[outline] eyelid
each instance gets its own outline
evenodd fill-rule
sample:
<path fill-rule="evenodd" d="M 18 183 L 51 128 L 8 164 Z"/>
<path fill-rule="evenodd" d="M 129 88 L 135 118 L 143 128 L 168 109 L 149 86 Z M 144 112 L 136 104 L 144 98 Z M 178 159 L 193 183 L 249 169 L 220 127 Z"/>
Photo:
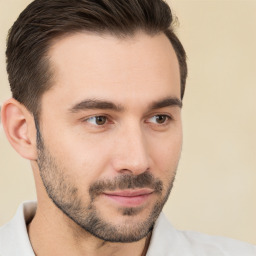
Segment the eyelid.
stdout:
<path fill-rule="evenodd" d="M 80 119 L 82 122 L 87 123 L 87 124 L 97 128 L 102 128 L 106 127 L 106 126 L 114 123 L 112 117 L 106 114 L 94 114 Z M 146 123 L 158 126 L 161 126 L 168 125 L 170 121 L 174 120 L 173 116 L 169 113 L 154 113 L 145 118 L 145 123 Z M 105 117 L 107 122 L 101 125 L 94 124 L 90 122 L 87 121 L 92 118 L 96 118 L 99 117 Z M 166 117 L 166 121 L 163 123 L 159 123 L 147 121 L 150 119 L 157 116 L 162 116 Z"/>
<path fill-rule="evenodd" d="M 110 120 L 112 119 L 108 116 L 110 115 L 102 114 L 98 114 L 94 115 L 88 116 L 86 118 L 82 118 L 81 121 L 87 123 L 92 126 L 100 128 L 102 128 L 109 124 L 114 123 Z M 105 123 L 102 125 L 93 124 L 90 122 L 87 121 L 92 118 L 96 118 L 98 117 L 105 117 L 106 119 L 106 123 Z"/>
<path fill-rule="evenodd" d="M 165 116 L 169 119 L 174 119 L 172 114 L 164 112 L 165 113 L 161 112 L 155 112 L 157 113 L 152 113 L 145 118 L 148 119 L 149 119 L 156 116 Z"/>
<path fill-rule="evenodd" d="M 147 118 L 146 121 L 146 123 L 151 123 L 152 125 L 152 123 L 147 121 L 148 120 L 154 117 L 159 116 L 163 116 L 167 118 L 167 119 L 164 123 L 160 124 L 162 123 L 153 123 L 155 125 L 161 126 L 168 125 L 170 121 L 174 120 L 173 116 L 172 115 L 168 113 L 169 114 L 163 113 L 156 113 L 152 115 Z"/>

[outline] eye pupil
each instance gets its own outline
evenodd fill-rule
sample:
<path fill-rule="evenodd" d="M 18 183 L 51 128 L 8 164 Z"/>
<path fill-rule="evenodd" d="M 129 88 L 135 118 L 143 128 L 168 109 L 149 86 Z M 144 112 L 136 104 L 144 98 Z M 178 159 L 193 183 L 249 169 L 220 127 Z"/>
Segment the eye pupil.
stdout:
<path fill-rule="evenodd" d="M 166 120 L 166 116 L 162 115 L 158 115 L 157 117 L 156 115 L 156 119 L 157 123 L 160 123 L 161 124 L 165 122 Z"/>
<path fill-rule="evenodd" d="M 98 116 L 97 115 L 96 120 L 97 125 L 104 125 L 106 121 L 106 117 L 102 116 Z"/>

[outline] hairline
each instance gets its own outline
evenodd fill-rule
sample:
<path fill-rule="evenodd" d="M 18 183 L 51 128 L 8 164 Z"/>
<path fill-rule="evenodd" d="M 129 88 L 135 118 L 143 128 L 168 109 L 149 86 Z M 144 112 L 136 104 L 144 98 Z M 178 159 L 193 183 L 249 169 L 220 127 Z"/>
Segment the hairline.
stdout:
<path fill-rule="evenodd" d="M 43 85 L 44 89 L 43 93 L 39 96 L 37 107 L 35 111 L 30 111 L 39 122 L 40 118 L 42 103 L 42 98 L 45 93 L 52 89 L 55 85 L 54 81 L 55 73 L 55 68 L 51 60 L 51 50 L 57 42 L 66 38 L 79 34 L 97 35 L 101 37 L 105 35 L 109 35 L 123 40 L 129 39 L 133 39 L 138 33 L 143 33 L 146 35 L 153 37 L 162 34 L 167 38 L 170 44 L 173 49 L 178 63 L 179 69 L 179 75 L 180 79 L 182 74 L 181 75 L 180 64 L 178 58 L 177 53 L 170 39 L 164 31 L 149 31 L 145 29 L 141 28 L 136 29 L 132 31 L 121 32 L 108 30 L 106 29 L 101 31 L 97 30 L 93 31 L 82 28 L 83 29 L 75 29 L 72 31 L 61 32 L 55 35 L 52 39 L 48 40 L 45 49 L 45 53 L 41 57 L 40 62 L 45 64 L 46 71 L 49 76 L 47 83 Z M 182 85 L 180 80 L 180 91 L 182 91 Z M 182 102 L 182 97 L 181 100 Z"/>

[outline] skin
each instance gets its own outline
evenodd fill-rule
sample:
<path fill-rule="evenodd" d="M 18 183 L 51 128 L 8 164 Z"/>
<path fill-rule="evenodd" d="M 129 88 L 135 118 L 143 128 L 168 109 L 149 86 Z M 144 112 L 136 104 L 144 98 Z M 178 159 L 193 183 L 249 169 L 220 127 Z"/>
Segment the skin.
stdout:
<path fill-rule="evenodd" d="M 163 34 L 151 36 L 139 31 L 134 36 L 121 39 L 107 34 L 101 35 L 85 33 L 78 33 L 61 38 L 54 42 L 48 53 L 54 74 L 54 85 L 50 90 L 43 94 L 39 121 L 45 156 L 55 161 L 44 164 L 36 143 L 36 129 L 33 117 L 23 105 L 12 99 L 5 103 L 2 111 L 3 123 L 8 139 L 19 154 L 30 160 L 35 178 L 38 200 L 38 207 L 34 218 L 28 227 L 28 231 L 32 246 L 37 255 L 118 255 L 127 256 L 132 251 L 134 255 L 146 255 L 150 237 L 150 224 L 145 236 L 132 243 L 120 243 L 104 241 L 82 228 L 52 202 L 44 185 L 49 184 L 62 190 L 58 178 L 62 175 L 63 183 L 77 189 L 73 200 L 79 198 L 82 206 L 86 208 L 91 200 L 89 193 L 90 186 L 100 181 L 112 182 L 119 177 L 129 176 L 134 177 L 148 173 L 163 184 L 161 193 L 157 193 L 153 190 L 147 198 L 137 205 L 118 202 L 101 192 L 96 196 L 93 205 L 99 217 L 120 232 L 128 229 L 132 235 L 143 221 L 147 220 L 158 202 L 164 203 L 168 196 L 180 156 L 182 140 L 181 109 L 178 103 L 180 99 L 180 78 L 178 62 L 174 51 L 167 37 Z M 128 208 L 134 208 L 138 214 L 125 215 L 124 211 Z M 107 104 L 95 105 L 95 101 L 112 103 L 110 108 Z M 104 116 L 97 122 L 96 116 Z M 133 191 L 139 188 L 125 189 Z M 115 188 L 115 192 L 123 189 Z"/>

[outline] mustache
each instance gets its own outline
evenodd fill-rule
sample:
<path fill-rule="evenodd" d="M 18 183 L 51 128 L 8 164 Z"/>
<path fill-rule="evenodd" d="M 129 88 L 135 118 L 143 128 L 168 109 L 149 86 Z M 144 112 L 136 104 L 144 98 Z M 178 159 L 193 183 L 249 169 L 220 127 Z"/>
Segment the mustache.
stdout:
<path fill-rule="evenodd" d="M 92 199 L 93 199 L 101 194 L 105 191 L 111 191 L 129 189 L 144 188 L 148 188 L 153 189 L 155 193 L 161 194 L 163 190 L 163 182 L 159 179 L 155 178 L 151 173 L 147 172 L 134 176 L 136 175 L 130 175 L 126 174 L 119 176 L 118 176 L 111 180 L 103 179 L 105 180 L 100 180 L 91 185 L 89 189 L 89 193 Z"/>

